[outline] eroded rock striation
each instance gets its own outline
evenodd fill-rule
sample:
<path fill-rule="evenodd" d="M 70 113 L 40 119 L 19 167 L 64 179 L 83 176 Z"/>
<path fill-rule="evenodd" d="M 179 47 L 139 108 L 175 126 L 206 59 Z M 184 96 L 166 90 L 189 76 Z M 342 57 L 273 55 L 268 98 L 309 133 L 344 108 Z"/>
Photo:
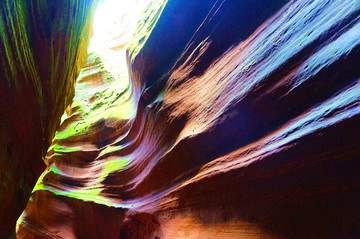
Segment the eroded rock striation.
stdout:
<path fill-rule="evenodd" d="M 78 1 L 74 0 L 60 1 L 51 1 L 1 0 L 0 5 L 0 238 L 6 238 L 15 228 L 16 221 L 26 205 L 36 181 L 46 167 L 43 160 L 54 135 L 62 114 L 74 95 L 74 83 L 87 56 L 87 52 L 92 26 L 92 15 L 95 8 L 95 1 Z"/>
<path fill-rule="evenodd" d="M 47 166 L 34 189 L 31 199 L 18 222 L 17 237 L 24 238 L 353 238 L 360 236 L 359 222 L 360 176 L 360 2 L 356 0 L 235 1 L 225 0 L 172 1 L 160 0 L 150 2 L 138 23 L 138 27 L 126 50 L 129 77 L 126 71 L 114 73 L 101 54 L 90 54 L 77 80 L 74 100 L 67 109 L 45 158 Z M 122 54 L 122 46 L 107 50 L 106 54 Z"/>

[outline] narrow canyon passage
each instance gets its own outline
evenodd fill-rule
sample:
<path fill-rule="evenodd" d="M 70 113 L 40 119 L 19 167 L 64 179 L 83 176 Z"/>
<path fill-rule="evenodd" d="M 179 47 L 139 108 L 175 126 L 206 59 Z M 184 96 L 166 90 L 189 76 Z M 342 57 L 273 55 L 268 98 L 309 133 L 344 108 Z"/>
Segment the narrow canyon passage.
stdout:
<path fill-rule="evenodd" d="M 91 1 L 69 0 L 58 2 L 34 0 L 14 2 L 6 0 L 0 3 L 0 157 L 0 238 L 229 238 L 360 238 L 360 4 L 359 0 L 255 0 L 211 0 L 181 1 L 177 0 Z"/>

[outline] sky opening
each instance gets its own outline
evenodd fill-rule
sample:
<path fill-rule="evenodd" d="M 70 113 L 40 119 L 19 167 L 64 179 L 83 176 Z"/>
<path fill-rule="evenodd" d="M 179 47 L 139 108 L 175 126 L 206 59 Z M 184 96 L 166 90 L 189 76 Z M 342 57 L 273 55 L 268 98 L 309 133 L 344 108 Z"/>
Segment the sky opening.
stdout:
<path fill-rule="evenodd" d="M 99 3 L 95 13 L 93 29 L 94 30 L 94 34 L 92 38 L 88 52 L 90 53 L 105 49 L 119 50 L 121 48 L 125 48 L 126 44 L 130 39 L 134 31 L 140 15 L 147 5 L 152 0 L 104 0 Z"/>

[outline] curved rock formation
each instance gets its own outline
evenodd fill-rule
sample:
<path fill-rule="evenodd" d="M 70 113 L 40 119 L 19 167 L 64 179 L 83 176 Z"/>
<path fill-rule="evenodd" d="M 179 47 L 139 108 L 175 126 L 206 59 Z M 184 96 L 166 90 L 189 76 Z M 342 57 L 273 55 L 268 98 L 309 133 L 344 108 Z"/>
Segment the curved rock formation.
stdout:
<path fill-rule="evenodd" d="M 46 157 L 47 167 L 37 183 L 26 209 L 18 222 L 18 237 L 25 238 L 355 238 L 360 236 L 359 200 L 360 110 L 360 2 L 356 0 L 233 1 L 227 0 L 167 1 L 161 0 L 150 2 L 126 51 L 129 71 L 129 82 L 125 71 L 115 74 L 101 55 L 90 54 L 77 81 L 74 101 L 68 108 Z M 120 54 L 121 46 L 108 50 L 107 54 Z"/>
<path fill-rule="evenodd" d="M 74 84 L 78 74 L 87 55 L 87 49 L 91 33 L 92 21 L 92 13 L 95 7 L 93 1 L 49 1 L 3 0 L 0 4 L 0 203 L 0 238 L 6 238 L 15 227 L 16 220 L 24 209 L 37 179 L 45 168 L 43 159 L 54 135 L 62 114 L 74 95 Z"/>

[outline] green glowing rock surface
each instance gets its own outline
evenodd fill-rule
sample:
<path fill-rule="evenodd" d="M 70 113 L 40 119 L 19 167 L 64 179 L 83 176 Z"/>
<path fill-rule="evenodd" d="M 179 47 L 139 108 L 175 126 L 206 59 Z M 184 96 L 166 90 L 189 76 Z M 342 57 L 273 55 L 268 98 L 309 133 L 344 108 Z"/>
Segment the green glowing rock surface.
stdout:
<path fill-rule="evenodd" d="M 107 66 L 102 62 L 104 61 L 93 52 L 89 57 L 88 61 L 94 61 L 90 64 L 98 64 L 95 70 L 97 71 L 96 75 L 86 68 L 81 71 L 76 88 L 74 100 L 71 105 L 71 109 L 76 109 L 76 114 L 80 115 L 81 119 L 72 124 L 62 131 L 56 132 L 55 140 L 64 140 L 70 137 L 87 134 L 89 130 L 101 121 L 106 121 L 107 119 L 126 120 L 132 118 L 135 114 L 135 106 L 131 96 L 131 90 L 128 77 L 126 73 L 115 75 L 111 74 Z M 86 78 L 90 78 L 93 77 L 98 77 L 102 79 L 94 88 L 94 82 L 88 82 Z M 64 122 L 68 117 L 65 112 L 62 121 Z"/>
<path fill-rule="evenodd" d="M 122 67 L 117 63 L 120 58 L 114 52 L 104 47 L 97 47 L 95 52 L 90 53 L 80 73 L 75 86 L 75 93 L 71 104 L 61 118 L 61 122 L 60 127 L 56 133 L 52 145 L 49 149 L 47 159 L 51 161 L 47 169 L 39 179 L 33 191 L 42 190 L 46 190 L 52 192 L 57 195 L 61 195 L 86 201 L 90 201 L 111 206 L 113 204 L 105 200 L 101 196 L 102 188 L 102 181 L 110 174 L 124 169 L 130 164 L 130 159 L 119 156 L 115 156 L 117 151 L 121 151 L 122 147 L 109 145 L 103 148 L 97 147 L 99 161 L 96 162 L 101 173 L 99 177 L 92 180 L 92 186 L 86 187 L 81 189 L 63 190 L 58 188 L 54 188 L 44 182 L 47 176 L 51 174 L 60 177 L 66 174 L 56 167 L 54 162 L 60 157 L 68 157 L 67 154 L 78 153 L 82 154 L 82 149 L 76 146 L 69 146 L 69 142 L 78 141 L 83 143 L 84 138 L 99 137 L 97 132 L 102 131 L 107 127 L 118 127 L 119 122 L 123 122 L 122 125 L 135 117 L 136 111 L 136 103 L 133 98 L 131 85 L 126 66 Z M 134 35 L 127 47 L 127 51 L 132 55 L 133 60 L 144 45 L 161 14 L 168 0 L 156 0 L 150 2 L 139 21 Z"/>
<path fill-rule="evenodd" d="M 60 127 L 55 136 L 53 141 L 53 145 L 49 148 L 47 158 L 50 162 L 48 168 L 39 179 L 33 191 L 46 190 L 58 195 L 74 198 L 85 201 L 90 201 L 111 206 L 114 204 L 107 201 L 100 195 L 103 189 L 102 182 L 108 175 L 114 172 L 125 169 L 130 162 L 128 158 L 108 155 L 123 148 L 119 146 L 108 146 L 104 148 L 92 146 L 91 150 L 98 152 L 98 157 L 102 158 L 96 162 L 97 166 L 95 170 L 100 170 L 101 174 L 96 178 L 92 178 L 92 186 L 82 188 L 62 189 L 54 187 L 47 183 L 49 177 L 56 177 L 69 176 L 66 171 L 63 172 L 56 167 L 56 163 L 59 157 L 71 157 L 67 154 L 78 153 L 82 154 L 84 150 L 84 137 L 88 137 L 90 146 L 92 137 L 96 140 L 106 127 L 115 127 L 119 124 L 122 125 L 135 116 L 136 111 L 135 104 L 132 97 L 132 91 L 127 72 L 114 72 L 112 67 L 106 57 L 106 51 L 98 53 L 90 53 L 78 78 L 75 88 L 75 95 L 72 103 L 62 117 Z M 78 145 L 71 145 L 72 140 L 80 140 Z"/>

